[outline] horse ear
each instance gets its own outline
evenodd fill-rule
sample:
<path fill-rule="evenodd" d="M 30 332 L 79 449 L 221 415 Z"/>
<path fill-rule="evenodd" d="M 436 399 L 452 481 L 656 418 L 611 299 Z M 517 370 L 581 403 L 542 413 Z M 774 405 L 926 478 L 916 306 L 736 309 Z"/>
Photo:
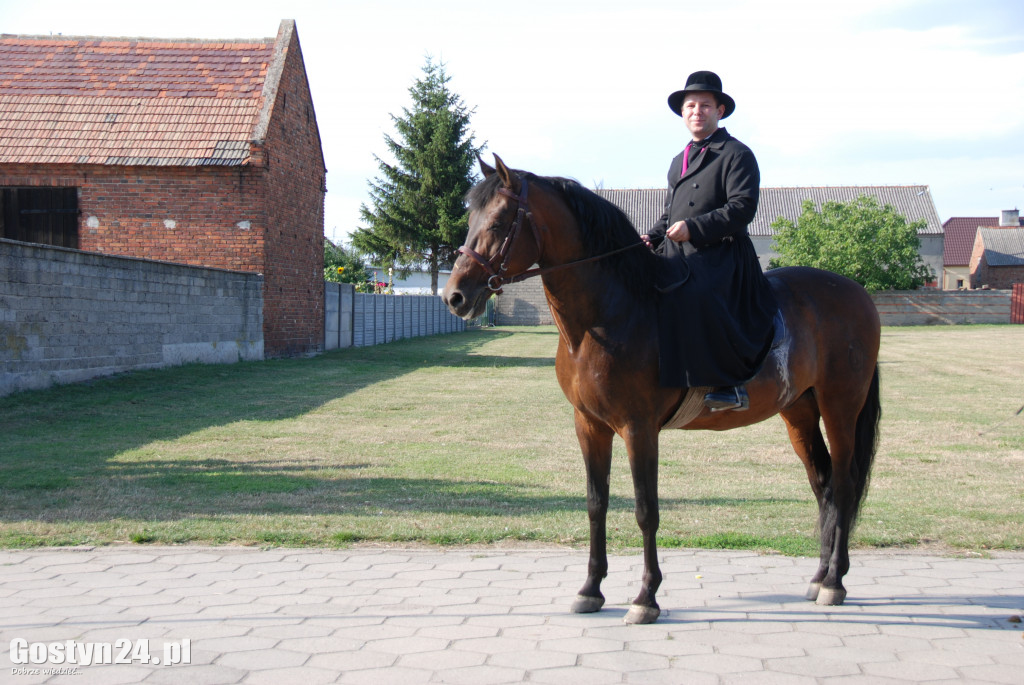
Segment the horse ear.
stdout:
<path fill-rule="evenodd" d="M 508 168 L 503 162 L 499 156 L 495 154 L 494 157 L 496 166 L 496 170 L 500 177 L 504 186 L 518 194 L 520 191 L 520 180 L 517 175 Z"/>
<path fill-rule="evenodd" d="M 485 179 L 494 174 L 496 170 L 492 167 L 486 163 L 482 157 L 478 155 L 478 162 L 482 173 Z"/>

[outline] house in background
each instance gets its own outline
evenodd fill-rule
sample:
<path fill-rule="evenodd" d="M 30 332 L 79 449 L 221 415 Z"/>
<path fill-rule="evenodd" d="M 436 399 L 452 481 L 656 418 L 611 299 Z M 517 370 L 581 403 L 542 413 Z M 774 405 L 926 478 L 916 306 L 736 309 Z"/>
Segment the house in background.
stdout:
<path fill-rule="evenodd" d="M 399 270 L 395 270 L 393 274 L 388 274 L 388 267 L 376 266 L 369 266 L 368 269 L 377 283 L 388 283 L 390 278 L 394 294 L 420 295 L 431 295 L 431 272 L 425 268 L 411 268 L 407 275 L 403 276 Z M 438 272 L 438 290 L 441 291 L 451 274 L 451 268 L 440 268 Z"/>
<path fill-rule="evenodd" d="M 947 220 L 944 225 L 945 246 L 944 251 L 943 289 L 955 289 L 972 288 L 972 258 L 979 228 L 1022 228 L 1024 225 L 1021 221 L 1018 210 L 1003 210 L 999 217 L 953 217 Z"/>
<path fill-rule="evenodd" d="M 324 349 L 323 212 L 326 167 L 295 23 L 283 20 L 275 38 L 244 40 L 169 40 L 144 38 L 0 36 L 0 237 L 18 241 L 51 244 L 92 252 L 263 274 L 264 345 L 267 356 L 304 354 Z"/>
<path fill-rule="evenodd" d="M 1024 228 L 988 228 L 982 227 L 978 229 L 970 261 L 970 283 L 972 288 L 1013 289 L 1014 284 L 1024 284 Z"/>
<path fill-rule="evenodd" d="M 924 220 L 926 225 L 918 234 L 921 242 L 920 251 L 923 260 L 931 267 L 937 278 L 943 273 L 943 228 L 927 186 L 825 186 L 821 187 L 761 187 L 758 209 L 748 230 L 763 269 L 767 269 L 769 261 L 777 255 L 772 246 L 774 232 L 771 226 L 780 216 L 795 222 L 799 219 L 804 200 L 810 200 L 819 208 L 828 201 L 847 203 L 862 195 L 874 197 L 881 206 L 890 205 L 909 222 Z M 665 189 L 603 190 L 595 191 L 616 205 L 627 214 L 639 233 L 645 232 L 664 212 Z"/>

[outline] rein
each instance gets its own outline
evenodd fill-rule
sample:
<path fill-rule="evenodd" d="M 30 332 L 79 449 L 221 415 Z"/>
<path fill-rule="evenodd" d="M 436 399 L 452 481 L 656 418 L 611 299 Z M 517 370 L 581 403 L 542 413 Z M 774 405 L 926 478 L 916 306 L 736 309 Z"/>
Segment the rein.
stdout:
<path fill-rule="evenodd" d="M 517 283 L 536 276 L 540 276 L 553 272 L 594 262 L 634 248 L 644 246 L 643 242 L 630 245 L 599 255 L 549 267 L 529 269 L 513 276 L 506 276 L 511 254 L 512 245 L 522 226 L 524 217 L 530 221 L 530 228 L 536 242 L 539 256 L 542 250 L 542 243 L 528 205 L 528 184 L 526 180 L 521 179 L 521 190 L 518 195 L 503 187 L 498 188 L 497 192 L 517 201 L 518 207 L 516 217 L 504 241 L 496 254 L 489 260 L 465 245 L 458 248 L 458 252 L 473 258 L 489 275 L 487 286 L 493 293 L 500 294 L 505 283 Z"/>

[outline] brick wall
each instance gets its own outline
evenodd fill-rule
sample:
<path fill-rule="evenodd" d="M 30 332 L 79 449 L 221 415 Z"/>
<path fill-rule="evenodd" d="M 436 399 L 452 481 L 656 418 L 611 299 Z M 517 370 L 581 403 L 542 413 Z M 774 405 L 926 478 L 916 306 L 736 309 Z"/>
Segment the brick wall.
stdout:
<path fill-rule="evenodd" d="M 323 351 L 324 331 L 323 226 L 325 182 L 326 172 L 315 114 L 296 33 L 292 33 L 287 48 L 272 113 L 267 127 L 264 151 L 267 169 L 266 310 L 266 333 L 268 353 L 292 355 Z"/>
<path fill-rule="evenodd" d="M 970 279 L 972 287 L 979 288 L 986 287 L 992 289 L 1012 289 L 1015 283 L 1024 283 L 1024 266 L 1003 266 L 995 267 L 989 266 L 986 260 L 982 257 Z"/>
<path fill-rule="evenodd" d="M 219 167 L 138 167 L 86 166 L 60 167 L 49 165 L 17 166 L 6 164 L 0 177 L 0 186 L 70 186 L 79 188 L 79 248 L 88 251 L 234 270 L 263 272 L 263 231 L 266 221 L 260 199 L 262 170 Z"/>
<path fill-rule="evenodd" d="M 4 240 L 0 239 L 0 395 L 126 371 L 194 362 L 221 363 L 263 359 L 262 306 L 262 277 L 256 274 L 177 265 Z"/>

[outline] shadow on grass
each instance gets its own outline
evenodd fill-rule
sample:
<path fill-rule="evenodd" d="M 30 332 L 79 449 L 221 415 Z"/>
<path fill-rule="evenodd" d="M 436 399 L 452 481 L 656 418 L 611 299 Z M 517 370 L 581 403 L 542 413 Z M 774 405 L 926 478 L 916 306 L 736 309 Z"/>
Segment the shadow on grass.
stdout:
<path fill-rule="evenodd" d="M 335 351 L 312 358 L 244 362 L 228 365 L 194 365 L 131 373 L 37 391 L 28 391 L 0 398 L 0 489 L 49 490 L 71 486 L 78 477 L 97 477 L 119 453 L 154 443 L 170 441 L 202 430 L 243 421 L 268 422 L 299 417 L 335 399 L 427 367 L 476 368 L 553 366 L 556 332 L 536 332 L 531 335 L 553 336 L 551 357 L 501 356 L 476 353 L 486 344 L 515 334 L 510 330 L 486 329 L 477 331 L 402 340 L 385 345 Z"/>
<path fill-rule="evenodd" d="M 26 391 L 0 399 L 0 433 L 5 437 L 0 448 L 0 470 L 24 466 L 36 469 L 52 464 L 60 468 L 104 460 L 133 447 L 176 438 L 214 426 L 243 421 L 273 421 L 301 416 L 331 401 L 370 386 L 427 367 L 537 367 L 554 365 L 554 357 L 491 356 L 474 352 L 485 343 L 514 334 L 492 329 L 398 341 L 387 345 L 334 351 L 314 358 L 273 360 L 225 365 L 190 365 L 160 370 L 136 372 L 38 391 Z"/>
<path fill-rule="evenodd" d="M 379 516 L 383 514 L 451 514 L 474 517 L 531 516 L 548 513 L 579 512 L 585 516 L 586 503 L 584 494 L 553 493 L 542 485 L 437 478 L 359 477 L 358 472 L 369 465 L 336 466 L 310 477 L 308 466 L 262 468 L 228 460 L 208 459 L 199 461 L 156 461 L 115 464 L 100 473 L 62 480 L 55 474 L 52 482 L 29 481 L 20 490 L 35 490 L 40 497 L 61 497 L 74 492 L 76 483 L 88 486 L 87 481 L 102 477 L 138 505 L 132 507 L 140 517 L 152 520 L 176 520 L 191 516 L 221 516 L 262 514 Z M 736 507 L 757 510 L 768 505 L 801 504 L 800 499 L 707 497 L 703 498 L 662 497 L 659 504 L 665 509 L 682 507 L 731 508 Z M 102 506 L 76 509 L 74 521 L 108 521 L 113 512 Z M 610 510 L 631 511 L 635 505 L 632 497 L 614 496 L 610 500 Z M 0 520 L 16 521 L 24 518 L 21 514 L 0 509 Z"/>

